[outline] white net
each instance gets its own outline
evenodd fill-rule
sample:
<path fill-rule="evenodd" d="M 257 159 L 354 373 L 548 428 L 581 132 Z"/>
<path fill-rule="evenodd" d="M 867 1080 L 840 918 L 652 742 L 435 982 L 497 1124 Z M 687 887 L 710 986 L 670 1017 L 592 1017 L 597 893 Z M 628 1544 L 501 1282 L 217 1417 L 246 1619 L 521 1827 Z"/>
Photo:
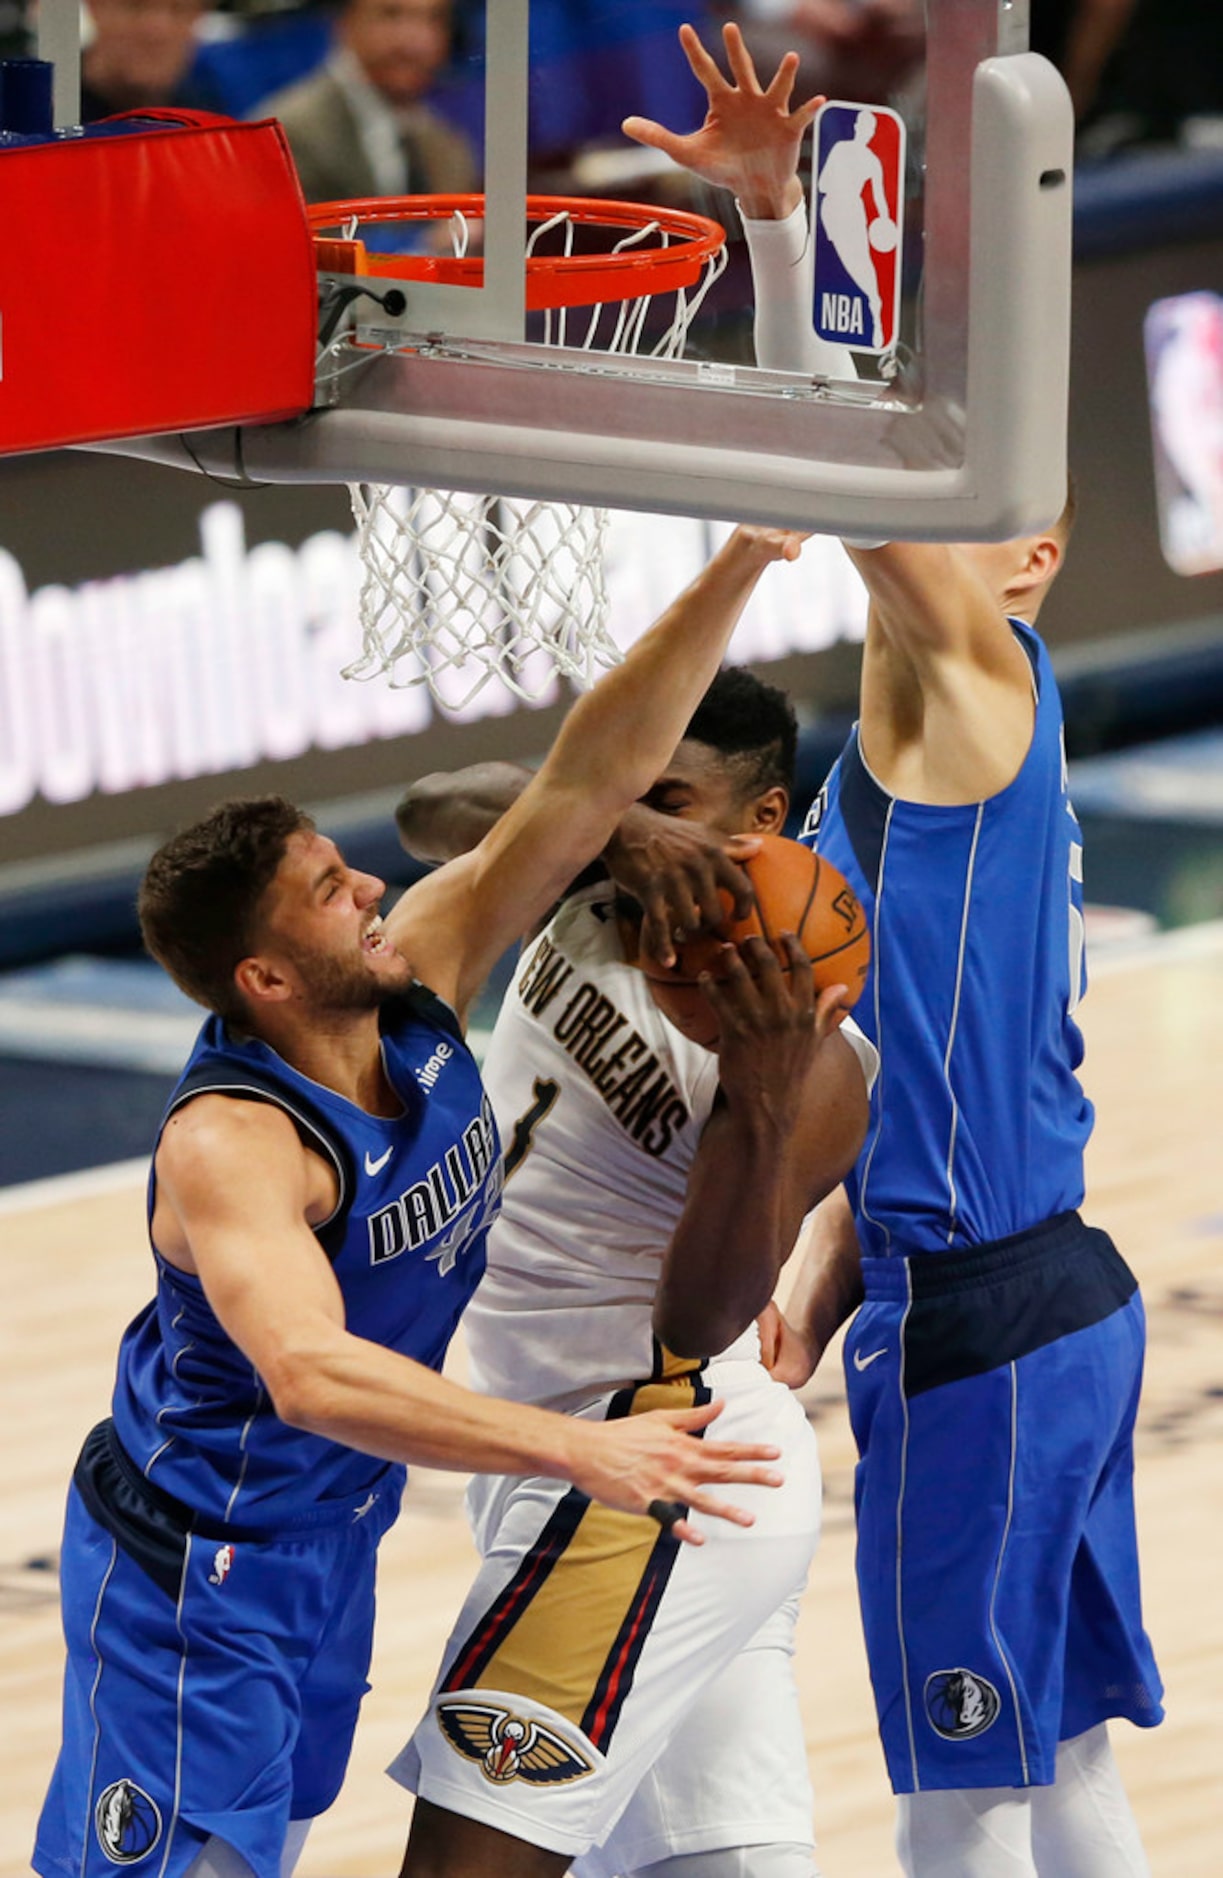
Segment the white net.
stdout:
<path fill-rule="evenodd" d="M 352 485 L 351 493 L 364 574 L 359 600 L 364 652 L 344 674 L 361 679 L 385 672 L 392 687 L 425 683 L 450 708 L 461 709 L 495 676 L 521 698 L 534 702 L 549 694 L 557 671 L 584 688 L 621 654 L 606 630 L 607 602 L 602 551 L 607 512 L 581 506 L 379 485 Z"/>
<path fill-rule="evenodd" d="M 494 679 L 529 702 L 550 695 L 557 671 L 583 688 L 622 654 L 607 630 L 607 599 L 602 554 L 607 512 L 568 504 L 356 483 L 350 489 L 364 573 L 359 600 L 362 652 L 344 674 L 360 679 L 386 674 L 394 687 L 425 684 L 444 706 L 459 710 Z M 726 263 L 720 245 L 694 269 L 688 285 L 603 299 L 585 307 L 551 307 L 545 314 L 543 343 L 617 355 L 682 356 L 691 322 Z M 608 247 L 610 256 L 673 248 L 676 234 L 645 210 L 642 221 Z M 574 253 L 575 219 L 565 210 L 540 218 L 527 240 L 528 266 L 543 237 L 559 242 L 562 261 Z M 452 247 L 461 256 L 467 245 L 468 224 L 461 213 L 451 218 Z"/>

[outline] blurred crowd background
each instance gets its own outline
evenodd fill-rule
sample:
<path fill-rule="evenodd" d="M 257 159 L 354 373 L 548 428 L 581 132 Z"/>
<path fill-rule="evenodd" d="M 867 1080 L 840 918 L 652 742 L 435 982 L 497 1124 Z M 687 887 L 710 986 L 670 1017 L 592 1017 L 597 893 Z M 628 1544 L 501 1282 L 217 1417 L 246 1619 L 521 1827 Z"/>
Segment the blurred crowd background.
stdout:
<path fill-rule="evenodd" d="M 202 0 L 86 0 L 82 121 L 136 108 L 169 104 L 216 110 L 238 117 L 276 115 L 286 126 L 308 200 L 478 188 L 484 84 L 480 67 L 486 0 L 346 0 L 303 6 L 292 0 L 236 0 L 212 9 Z M 800 91 L 900 106 L 919 72 L 924 44 L 923 0 L 708 0 L 704 6 L 673 0 L 537 0 L 532 13 L 531 186 L 548 192 L 577 193 L 599 149 L 622 146 L 618 125 L 626 110 L 689 123 L 700 101 L 677 44 L 676 28 L 688 18 L 712 45 L 725 19 L 739 22 L 762 70 L 793 46 L 801 55 Z M 1223 4 L 1218 0 L 1031 0 L 1031 44 L 1062 69 L 1075 103 L 1081 161 L 1103 160 L 1142 145 L 1223 148 Z M 31 47 L 33 16 L 20 0 L 0 0 L 0 50 L 17 54 Z"/>

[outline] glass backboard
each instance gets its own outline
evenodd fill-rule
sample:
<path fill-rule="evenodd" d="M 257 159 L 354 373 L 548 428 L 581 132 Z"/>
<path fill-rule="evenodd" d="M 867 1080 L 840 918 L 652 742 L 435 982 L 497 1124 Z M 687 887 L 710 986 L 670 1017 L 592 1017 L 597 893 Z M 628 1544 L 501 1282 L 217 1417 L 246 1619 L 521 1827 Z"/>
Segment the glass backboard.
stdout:
<path fill-rule="evenodd" d="M 337 213 L 327 228 L 325 304 L 341 307 L 320 361 L 317 409 L 302 422 L 193 435 L 188 445 L 140 440 L 115 447 L 253 480 L 377 482 L 548 498 L 716 518 L 762 520 L 863 537 L 990 539 L 1048 523 L 1064 500 L 1073 114 L 1055 68 L 1027 51 L 1027 0 L 929 0 L 908 45 L 879 67 L 831 73 L 855 87 L 821 110 L 802 152 L 811 234 L 802 262 L 809 325 L 828 350 L 815 370 L 808 359 L 757 361 L 757 290 L 734 199 L 619 129 L 634 114 L 689 132 L 701 124 L 706 102 L 678 40 L 687 9 L 663 0 L 463 0 L 454 7 L 452 67 L 431 105 L 469 140 L 483 200 L 458 218 L 467 256 L 451 268 L 454 215 L 392 228 Z M 592 335 L 585 313 L 531 310 L 538 295 L 524 257 L 563 254 L 558 273 L 569 278 L 619 240 L 639 259 L 660 237 L 586 227 L 547 229 L 535 197 L 639 204 L 641 224 L 675 214 L 705 217 L 727 233 L 717 277 L 686 291 L 684 355 L 671 357 L 665 341 L 675 296 L 635 287 L 636 350 L 626 356 L 615 318 Z M 725 71 L 719 21 L 735 20 L 769 80 L 780 45 L 769 8 L 758 3 L 702 9 L 704 42 Z M 810 46 L 794 99 L 822 75 Z"/>

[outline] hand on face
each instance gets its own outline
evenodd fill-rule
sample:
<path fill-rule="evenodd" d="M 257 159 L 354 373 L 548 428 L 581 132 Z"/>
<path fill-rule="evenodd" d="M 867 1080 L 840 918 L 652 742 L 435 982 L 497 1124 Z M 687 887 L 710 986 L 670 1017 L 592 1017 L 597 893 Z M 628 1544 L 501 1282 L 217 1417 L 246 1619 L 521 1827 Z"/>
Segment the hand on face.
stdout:
<path fill-rule="evenodd" d="M 716 931 L 730 910 L 736 918 L 746 917 L 752 903 L 752 884 L 741 864 L 760 848 L 759 838 L 749 834 L 731 835 L 686 818 L 652 813 L 625 817 L 616 839 L 604 853 L 613 881 L 643 907 L 637 952 L 669 969 L 676 961 L 676 944 L 703 927 Z"/>

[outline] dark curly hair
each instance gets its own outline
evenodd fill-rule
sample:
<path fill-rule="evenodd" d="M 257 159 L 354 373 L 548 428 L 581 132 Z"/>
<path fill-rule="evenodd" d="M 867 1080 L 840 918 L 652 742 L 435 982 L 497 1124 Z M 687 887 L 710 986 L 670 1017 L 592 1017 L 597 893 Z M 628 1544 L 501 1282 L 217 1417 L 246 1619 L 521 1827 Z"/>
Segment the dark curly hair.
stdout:
<path fill-rule="evenodd" d="M 728 667 L 718 672 L 684 731 L 684 740 L 697 742 L 721 753 L 734 773 L 736 789 L 742 799 L 778 785 L 792 794 L 795 780 L 797 725 L 793 707 L 784 692 L 762 681 L 744 667 Z"/>

